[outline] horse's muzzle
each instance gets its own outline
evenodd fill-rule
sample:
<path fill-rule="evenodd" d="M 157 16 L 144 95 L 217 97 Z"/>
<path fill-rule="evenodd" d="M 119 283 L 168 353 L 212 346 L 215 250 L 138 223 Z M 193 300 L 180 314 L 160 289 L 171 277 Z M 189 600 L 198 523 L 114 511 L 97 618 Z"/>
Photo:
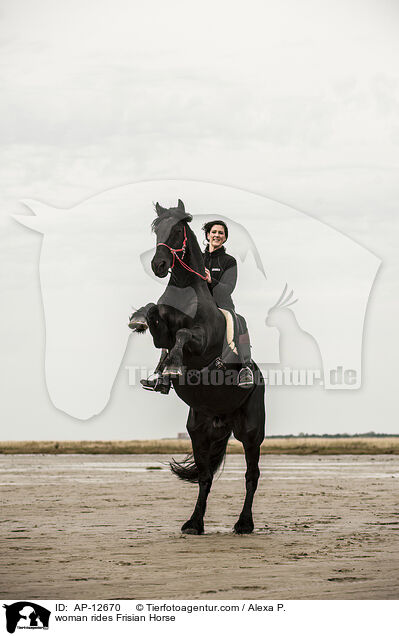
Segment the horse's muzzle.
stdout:
<path fill-rule="evenodd" d="M 169 264 L 165 260 L 153 259 L 151 263 L 151 266 L 154 273 L 157 277 L 162 278 L 166 277 L 168 273 L 169 268 Z"/>

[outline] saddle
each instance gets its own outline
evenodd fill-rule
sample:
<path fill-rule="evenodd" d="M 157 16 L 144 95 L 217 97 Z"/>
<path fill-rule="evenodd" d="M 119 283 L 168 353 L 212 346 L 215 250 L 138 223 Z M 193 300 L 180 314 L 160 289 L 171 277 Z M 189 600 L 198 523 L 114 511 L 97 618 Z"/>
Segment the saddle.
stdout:
<path fill-rule="evenodd" d="M 226 322 L 226 328 L 223 348 L 221 358 L 223 363 L 237 362 L 237 358 L 239 357 L 239 349 L 238 345 L 241 336 L 247 333 L 247 325 L 244 317 L 230 310 L 219 308 L 219 309 L 225 318 Z"/>

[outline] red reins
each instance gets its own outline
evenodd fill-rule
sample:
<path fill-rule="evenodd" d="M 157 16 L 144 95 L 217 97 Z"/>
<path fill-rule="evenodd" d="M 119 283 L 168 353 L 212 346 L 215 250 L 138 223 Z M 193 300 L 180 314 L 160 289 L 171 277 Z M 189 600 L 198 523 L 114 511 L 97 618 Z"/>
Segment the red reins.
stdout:
<path fill-rule="evenodd" d="M 173 248 L 168 245 L 164 243 L 157 243 L 157 247 L 160 246 L 164 246 L 168 248 L 173 255 L 173 261 L 171 267 L 172 270 L 175 264 L 175 259 L 177 259 L 182 266 L 188 271 L 195 274 L 205 281 L 208 279 L 204 276 L 194 270 L 189 266 L 182 260 L 184 258 L 186 247 L 187 240 L 186 229 L 184 225 L 184 238 L 182 248 L 177 249 Z M 182 252 L 182 258 L 176 253 L 178 252 Z"/>

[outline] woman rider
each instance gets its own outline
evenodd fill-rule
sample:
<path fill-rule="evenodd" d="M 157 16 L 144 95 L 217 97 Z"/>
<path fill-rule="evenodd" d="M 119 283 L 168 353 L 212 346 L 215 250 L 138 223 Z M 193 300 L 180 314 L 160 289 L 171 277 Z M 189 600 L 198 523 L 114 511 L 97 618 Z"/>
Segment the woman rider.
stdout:
<path fill-rule="evenodd" d="M 235 308 L 231 296 L 237 281 L 237 263 L 235 258 L 227 253 L 223 244 L 227 241 L 228 235 L 228 226 L 222 221 L 216 220 L 206 223 L 203 227 L 208 244 L 204 252 L 204 260 L 208 286 L 218 307 L 222 309 L 226 309 L 235 313 Z M 245 333 L 242 335 L 237 343 L 238 352 L 242 365 L 238 379 L 238 386 L 245 388 L 252 386 L 254 381 L 253 373 L 250 365 L 251 355 L 248 332 L 245 327 Z"/>
<path fill-rule="evenodd" d="M 227 253 L 223 245 L 228 239 L 228 226 L 222 221 L 216 220 L 206 223 L 203 227 L 208 244 L 203 254 L 204 258 L 205 270 L 208 287 L 218 307 L 235 313 L 235 308 L 231 296 L 237 281 L 237 263 L 235 258 Z M 237 344 L 238 352 L 242 366 L 239 373 L 238 386 L 244 388 L 250 388 L 254 382 L 253 372 L 250 366 L 251 356 L 248 332 L 246 331 Z M 139 381 L 145 389 L 158 391 L 167 394 L 170 387 L 170 375 L 164 376 L 160 373 L 158 377 Z M 163 350 L 161 360 L 165 357 L 167 351 Z"/>

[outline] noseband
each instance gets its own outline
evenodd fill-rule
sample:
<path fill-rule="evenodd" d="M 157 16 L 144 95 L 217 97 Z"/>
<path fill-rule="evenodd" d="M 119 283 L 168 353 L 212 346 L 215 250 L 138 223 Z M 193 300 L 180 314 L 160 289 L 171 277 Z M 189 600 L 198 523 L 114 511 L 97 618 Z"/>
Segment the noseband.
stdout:
<path fill-rule="evenodd" d="M 183 260 L 185 255 L 187 240 L 186 228 L 187 227 L 183 226 L 184 232 L 184 238 L 183 243 L 181 248 L 175 249 L 164 243 L 157 243 L 157 247 L 160 246 L 164 246 L 168 248 L 173 255 L 173 259 L 171 268 L 172 270 L 175 264 L 175 259 L 177 259 L 180 264 L 188 271 L 195 274 L 201 278 L 201 279 L 206 280 L 206 276 L 204 276 L 194 270 L 186 264 Z M 180 257 L 177 252 L 182 252 L 182 256 Z"/>

